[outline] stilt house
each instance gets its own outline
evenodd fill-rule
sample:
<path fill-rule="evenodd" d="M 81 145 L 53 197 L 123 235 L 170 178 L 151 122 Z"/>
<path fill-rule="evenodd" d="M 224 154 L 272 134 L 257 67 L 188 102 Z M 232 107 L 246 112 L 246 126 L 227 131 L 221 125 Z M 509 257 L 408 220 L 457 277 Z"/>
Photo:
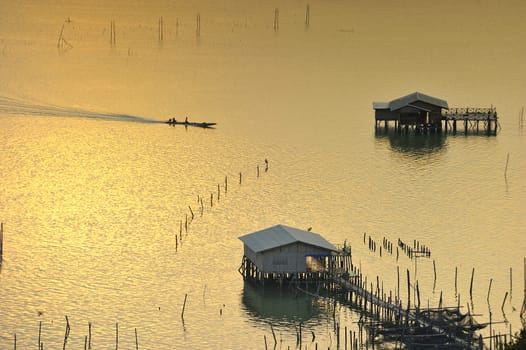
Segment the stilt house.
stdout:
<path fill-rule="evenodd" d="M 433 129 L 437 129 L 441 128 L 442 110 L 449 109 L 447 101 L 434 97 L 417 92 L 413 93 L 388 102 L 373 102 L 373 107 L 375 111 L 375 118 L 377 126 L 381 120 L 387 125 L 389 121 L 395 121 L 395 126 L 398 127 L 411 125 L 412 126 L 422 126 L 429 127 Z"/>
<path fill-rule="evenodd" d="M 240 270 L 244 278 L 252 279 L 263 283 L 269 279 L 282 281 L 284 279 L 307 278 L 315 276 L 320 277 L 324 274 L 328 274 L 340 264 L 340 260 L 334 258 L 341 256 L 341 251 L 318 234 L 282 225 L 278 225 L 239 237 L 244 244 L 244 255 Z"/>

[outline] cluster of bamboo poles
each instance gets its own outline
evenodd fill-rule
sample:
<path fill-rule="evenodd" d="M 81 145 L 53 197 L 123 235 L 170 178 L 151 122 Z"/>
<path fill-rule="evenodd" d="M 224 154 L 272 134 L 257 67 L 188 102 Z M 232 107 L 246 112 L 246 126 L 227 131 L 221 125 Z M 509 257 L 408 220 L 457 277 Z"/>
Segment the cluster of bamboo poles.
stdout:
<path fill-rule="evenodd" d="M 332 283 L 337 286 L 328 287 L 329 295 L 327 299 L 334 303 L 332 318 L 333 329 L 329 336 L 330 343 L 328 349 L 332 346 L 332 335 L 335 337 L 335 349 L 375 349 L 378 344 L 377 338 L 378 332 L 385 325 L 392 327 L 403 327 L 407 330 L 420 327 L 427 327 L 437 333 L 448 332 L 447 327 L 440 327 L 432 324 L 419 314 L 426 310 L 441 310 L 454 309 L 459 313 L 460 306 L 453 308 L 444 308 L 441 300 L 438 308 L 432 308 L 428 305 L 427 309 L 421 306 L 418 281 L 412 284 L 409 270 L 407 270 L 407 306 L 404 307 L 400 292 L 400 275 L 398 271 L 398 292 L 384 290 L 384 284 L 377 275 L 375 281 L 369 281 L 357 266 L 351 265 L 351 278 L 335 277 Z M 358 330 L 354 331 L 346 325 L 342 325 L 336 313 L 338 303 L 342 305 L 348 305 L 351 309 L 359 312 Z M 455 342 L 466 349 L 479 349 L 480 347 L 471 343 L 471 340 L 466 340 L 451 333 L 450 338 Z M 296 329 L 296 348 L 303 348 L 304 337 L 301 324 Z M 315 349 L 319 349 L 315 334 L 311 331 L 312 337 L 310 341 Z M 415 302 L 411 303 L 411 294 L 416 288 L 417 297 Z M 298 288 L 302 292 L 317 297 L 322 298 L 318 293 L 312 294 L 305 290 Z M 271 324 L 271 329 L 274 340 L 274 350 L 277 343 L 274 330 Z M 264 339 L 266 350 L 268 348 L 267 339 L 265 334 Z"/>
<path fill-rule="evenodd" d="M 337 288 L 329 287 L 328 291 L 337 293 L 342 304 L 344 303 L 360 313 L 359 333 L 348 332 L 345 326 L 345 342 L 344 349 L 362 349 L 370 346 L 374 349 L 377 336 L 382 329 L 403 329 L 406 333 L 412 327 L 419 329 L 432 329 L 438 336 L 446 334 L 457 348 L 476 349 L 488 348 L 493 349 L 501 349 L 514 339 L 511 323 L 508 331 L 498 332 L 494 327 L 500 323 L 508 323 L 504 311 L 504 306 L 507 300 L 511 300 L 513 281 L 513 269 L 509 268 L 509 290 L 505 292 L 501 308 L 505 321 L 494 321 L 490 303 L 491 291 L 493 279 L 489 280 L 487 299 L 489 311 L 489 322 L 481 324 L 475 323 L 475 328 L 489 326 L 489 336 L 475 335 L 473 330 L 470 331 L 471 336 L 464 338 L 451 333 L 451 329 L 468 326 L 460 324 L 454 324 L 450 326 L 436 325 L 429 318 L 421 317 L 422 314 L 428 314 L 444 312 L 455 313 L 461 317 L 473 318 L 473 297 L 475 269 L 471 269 L 471 278 L 469 288 L 470 299 L 471 303 L 467 303 L 467 313 L 461 314 L 462 305 L 458 288 L 458 268 L 455 266 L 455 297 L 458 302 L 455 307 L 444 307 L 441 290 L 437 308 L 430 307 L 428 299 L 428 307 L 422 306 L 418 279 L 412 283 L 409 269 L 407 269 L 407 305 L 403 304 L 401 297 L 400 282 L 400 269 L 397 265 L 397 290 L 393 291 L 384 291 L 384 284 L 376 275 L 376 285 L 372 282 L 367 282 L 367 278 L 356 266 L 351 266 L 350 278 L 334 282 Z M 525 324 L 526 308 L 526 257 L 524 263 L 524 299 L 521 312 L 521 320 Z M 341 349 L 340 338 L 340 324 L 334 321 L 334 334 L 336 338 L 337 349 Z M 364 234 L 364 243 L 368 243 L 371 250 L 375 249 L 376 242 L 370 236 L 368 242 Z M 434 280 L 433 290 L 435 290 L 437 276 L 435 259 L 433 260 Z M 407 335 L 404 337 L 416 339 L 429 337 L 429 333 L 417 336 Z M 388 251 L 391 244 L 384 238 L 382 247 Z M 316 293 L 312 294 L 305 290 L 299 290 L 319 298 L 319 287 Z M 413 247 L 424 247 L 423 251 L 427 251 L 426 247 L 415 241 Z M 367 337 L 363 336 L 363 324 L 367 329 Z M 336 295 L 330 296 L 336 304 Z"/>
<path fill-rule="evenodd" d="M 175 234 L 175 251 L 177 252 L 181 244 L 182 247 L 183 241 L 183 231 L 187 236 L 191 223 L 198 217 L 190 205 L 188 205 L 188 211 L 185 214 L 184 222 L 181 218 L 179 222 L 179 232 Z M 225 195 L 228 193 L 229 183 L 228 176 L 225 176 L 224 183 L 217 183 L 217 192 L 210 192 L 210 197 L 206 201 L 210 209 L 211 209 L 220 202 L 222 194 Z M 197 194 L 197 201 L 199 217 L 203 217 L 205 209 L 205 203 L 203 195 Z M 268 172 L 269 168 L 269 163 L 268 159 L 264 159 L 264 173 Z M 259 163 L 256 167 L 256 175 L 258 179 L 261 173 Z M 243 173 L 239 171 L 239 185 L 242 185 L 243 181 Z"/>
<path fill-rule="evenodd" d="M 408 257 L 411 259 L 420 257 L 424 257 L 431 258 L 431 252 L 430 248 L 422 244 L 417 240 L 413 240 L 413 248 L 404 242 L 399 238 L 397 243 L 396 250 L 393 249 L 394 245 L 388 238 L 384 237 L 383 238 L 381 247 L 369 234 L 368 236 L 366 232 L 364 232 L 363 239 L 363 243 L 368 245 L 369 250 L 373 252 L 377 252 L 377 246 L 379 247 L 378 249 L 380 257 L 382 256 L 383 252 L 387 252 L 388 254 L 392 255 L 396 252 L 396 258 L 398 262 L 400 253 L 399 249 Z"/>

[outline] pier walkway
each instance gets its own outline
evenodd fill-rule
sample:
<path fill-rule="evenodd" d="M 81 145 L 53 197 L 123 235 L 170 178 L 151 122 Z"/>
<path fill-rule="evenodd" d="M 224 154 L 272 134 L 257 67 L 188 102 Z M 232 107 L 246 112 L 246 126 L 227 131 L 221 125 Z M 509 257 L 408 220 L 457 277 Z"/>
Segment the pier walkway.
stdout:
<path fill-rule="evenodd" d="M 377 131 L 381 129 L 382 120 L 384 128 L 387 131 L 394 121 L 395 130 L 399 133 L 419 133 L 423 134 L 441 132 L 450 132 L 454 134 L 461 132 L 466 135 L 470 133 L 473 134 L 479 134 L 483 133 L 489 136 L 495 136 L 500 127 L 496 108 L 492 107 L 488 108 L 452 108 L 448 110 L 443 110 L 440 117 L 431 122 L 417 118 L 411 119 L 376 119 L 375 126 Z"/>
<path fill-rule="evenodd" d="M 455 134 L 457 131 L 457 123 L 459 122 L 463 123 L 464 133 L 467 134 L 469 129 L 478 134 L 480 129 L 482 129 L 489 135 L 491 134 L 496 135 L 499 126 L 496 108 L 491 107 L 489 108 L 452 108 L 442 111 L 442 120 L 446 133 L 450 128 Z"/>
<path fill-rule="evenodd" d="M 367 302 L 371 311 L 373 306 L 384 310 L 383 315 L 392 315 L 396 319 L 405 321 L 399 321 L 400 324 L 410 321 L 416 326 L 432 331 L 433 335 L 442 336 L 455 344 L 449 344 L 454 348 L 458 347 L 462 349 L 477 350 L 482 349 L 483 345 L 479 337 L 479 345 L 474 345 L 472 341 L 468 341 L 451 331 L 453 327 L 446 324 L 440 325 L 420 315 L 418 308 L 414 311 L 402 307 L 401 302 L 394 303 L 390 298 L 386 300 L 365 289 L 359 285 L 351 282 L 340 277 L 333 281 L 344 290 L 348 291 L 363 299 L 365 304 L 364 309 L 367 310 Z M 402 333 L 401 338 L 404 338 Z M 431 334 L 426 335 L 431 337 Z"/>

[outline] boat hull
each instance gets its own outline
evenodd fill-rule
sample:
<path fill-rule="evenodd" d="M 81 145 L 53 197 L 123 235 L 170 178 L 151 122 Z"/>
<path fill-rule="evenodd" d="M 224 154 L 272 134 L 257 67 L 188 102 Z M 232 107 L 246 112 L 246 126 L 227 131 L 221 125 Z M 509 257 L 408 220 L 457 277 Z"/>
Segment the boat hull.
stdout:
<path fill-rule="evenodd" d="M 175 126 L 176 125 L 181 125 L 188 126 L 206 128 L 212 128 L 218 123 L 202 122 L 193 122 L 175 121 L 166 121 L 165 123 L 169 125 Z"/>

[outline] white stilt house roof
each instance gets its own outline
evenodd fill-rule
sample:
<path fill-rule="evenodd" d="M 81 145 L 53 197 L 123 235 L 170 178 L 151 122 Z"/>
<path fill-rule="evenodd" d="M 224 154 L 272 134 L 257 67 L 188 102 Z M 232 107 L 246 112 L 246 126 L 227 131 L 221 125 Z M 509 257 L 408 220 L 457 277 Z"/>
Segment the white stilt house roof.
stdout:
<path fill-rule="evenodd" d="M 260 253 L 280 247 L 286 246 L 295 243 L 303 243 L 307 245 L 317 247 L 324 250 L 337 252 L 339 250 L 326 240 L 319 234 L 283 225 L 278 225 L 239 237 L 240 240 L 251 250 L 256 253 Z"/>

